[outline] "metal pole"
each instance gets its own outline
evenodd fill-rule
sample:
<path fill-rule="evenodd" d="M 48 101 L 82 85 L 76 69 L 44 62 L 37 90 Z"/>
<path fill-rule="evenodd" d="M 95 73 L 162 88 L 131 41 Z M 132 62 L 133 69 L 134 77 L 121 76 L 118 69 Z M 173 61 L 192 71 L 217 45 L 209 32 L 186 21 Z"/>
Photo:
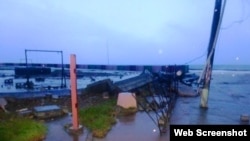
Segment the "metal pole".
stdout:
<path fill-rule="evenodd" d="M 25 50 L 25 57 L 26 71 L 26 83 L 28 89 L 29 87 L 29 76 L 28 67 L 28 63 L 27 50 Z"/>
<path fill-rule="evenodd" d="M 61 76 L 61 88 L 64 88 L 64 83 L 63 85 L 64 77 L 64 70 L 63 59 L 63 55 L 62 51 L 60 51 L 61 55 L 61 65 L 62 69 Z"/>
<path fill-rule="evenodd" d="M 214 11 L 213 20 L 211 31 L 210 40 L 208 48 L 207 60 L 206 65 L 204 71 L 204 75 L 202 76 L 204 80 L 203 79 L 203 83 L 201 95 L 201 100 L 200 104 L 201 108 L 207 108 L 208 106 L 208 98 L 210 85 L 211 77 L 212 73 L 214 56 L 216 44 L 218 37 L 219 32 L 221 23 L 222 21 L 222 17 L 224 10 L 226 2 L 226 1 L 224 2 L 223 9 L 221 10 L 222 5 L 222 0 L 216 0 L 215 3 Z M 222 11 L 222 15 L 221 12 L 221 11 Z"/>
<path fill-rule="evenodd" d="M 63 50 L 62 52 L 62 62 L 63 68 L 62 66 L 63 71 L 63 75 L 64 83 L 64 88 L 66 88 L 66 84 L 67 86 L 66 81 L 65 72 L 65 68 L 63 60 Z"/>

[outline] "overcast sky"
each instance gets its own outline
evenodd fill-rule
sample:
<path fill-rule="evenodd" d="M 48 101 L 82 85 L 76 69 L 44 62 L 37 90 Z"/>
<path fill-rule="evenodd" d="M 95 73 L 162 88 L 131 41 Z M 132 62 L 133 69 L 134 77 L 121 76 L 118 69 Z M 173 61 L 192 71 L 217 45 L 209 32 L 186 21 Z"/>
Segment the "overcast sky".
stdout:
<path fill-rule="evenodd" d="M 48 50 L 63 51 L 64 62 L 68 63 L 70 58 L 70 54 L 76 54 L 78 64 L 84 64 L 139 65 L 150 65 L 187 64 L 204 64 L 210 35 L 215 0 L 0 0 L 0 62 L 25 63 L 25 49 Z M 250 64 L 250 0 L 227 0 L 222 26 L 215 52 L 214 64 Z M 28 51 L 28 61 L 32 63 L 60 63 L 61 57 L 59 53 L 49 53 Z"/>

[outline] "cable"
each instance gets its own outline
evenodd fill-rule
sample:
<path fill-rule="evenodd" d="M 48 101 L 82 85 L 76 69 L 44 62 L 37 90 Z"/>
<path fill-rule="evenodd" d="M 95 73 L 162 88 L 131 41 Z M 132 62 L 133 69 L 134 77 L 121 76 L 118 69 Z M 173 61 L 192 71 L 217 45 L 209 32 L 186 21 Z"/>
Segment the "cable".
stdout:
<path fill-rule="evenodd" d="M 232 23 L 226 26 L 221 28 L 221 30 L 226 30 L 232 27 L 236 24 L 241 24 L 247 20 L 250 16 L 250 13 L 247 14 L 245 18 L 244 16 L 246 12 L 246 8 L 244 2 L 244 0 L 241 0 L 241 5 L 242 13 L 241 11 L 242 15 L 241 13 L 241 18 L 238 20 L 233 21 Z M 249 1 L 245 1 L 246 3 Z"/>
<path fill-rule="evenodd" d="M 199 59 L 205 56 L 206 54 L 206 52 L 203 53 L 203 54 L 199 56 L 194 58 L 195 59 L 192 59 L 189 61 L 183 64 L 185 64 L 186 65 Z"/>

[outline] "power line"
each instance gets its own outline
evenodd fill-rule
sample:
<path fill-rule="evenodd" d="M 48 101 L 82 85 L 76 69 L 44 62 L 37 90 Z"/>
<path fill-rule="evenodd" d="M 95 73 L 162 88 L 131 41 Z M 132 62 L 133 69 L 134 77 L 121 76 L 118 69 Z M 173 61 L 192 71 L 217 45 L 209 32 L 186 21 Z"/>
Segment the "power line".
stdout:
<path fill-rule="evenodd" d="M 196 57 L 185 63 L 183 64 L 188 64 L 197 60 L 205 56 L 206 54 L 206 52 L 203 53 L 203 54 L 197 57 Z"/>
<path fill-rule="evenodd" d="M 239 20 L 235 20 L 228 25 L 224 27 L 221 28 L 221 30 L 226 30 L 232 27 L 237 24 L 241 24 L 247 20 L 250 16 L 250 12 L 249 11 L 246 15 L 246 6 L 244 5 L 249 5 L 248 1 L 246 0 L 241 0 L 241 7 L 242 11 L 241 14 L 241 18 Z"/>

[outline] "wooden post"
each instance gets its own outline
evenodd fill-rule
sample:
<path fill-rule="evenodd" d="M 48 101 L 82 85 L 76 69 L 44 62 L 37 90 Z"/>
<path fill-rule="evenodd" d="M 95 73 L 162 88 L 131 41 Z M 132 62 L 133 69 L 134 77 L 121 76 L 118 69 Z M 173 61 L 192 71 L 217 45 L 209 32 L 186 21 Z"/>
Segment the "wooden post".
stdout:
<path fill-rule="evenodd" d="M 72 110 L 73 126 L 73 130 L 77 130 L 79 129 L 78 112 L 78 108 L 77 91 L 77 83 L 76 79 L 77 81 L 76 74 L 76 57 L 73 53 L 70 57 L 70 76 L 71 84 L 70 82 L 71 86 L 71 96 Z"/>

